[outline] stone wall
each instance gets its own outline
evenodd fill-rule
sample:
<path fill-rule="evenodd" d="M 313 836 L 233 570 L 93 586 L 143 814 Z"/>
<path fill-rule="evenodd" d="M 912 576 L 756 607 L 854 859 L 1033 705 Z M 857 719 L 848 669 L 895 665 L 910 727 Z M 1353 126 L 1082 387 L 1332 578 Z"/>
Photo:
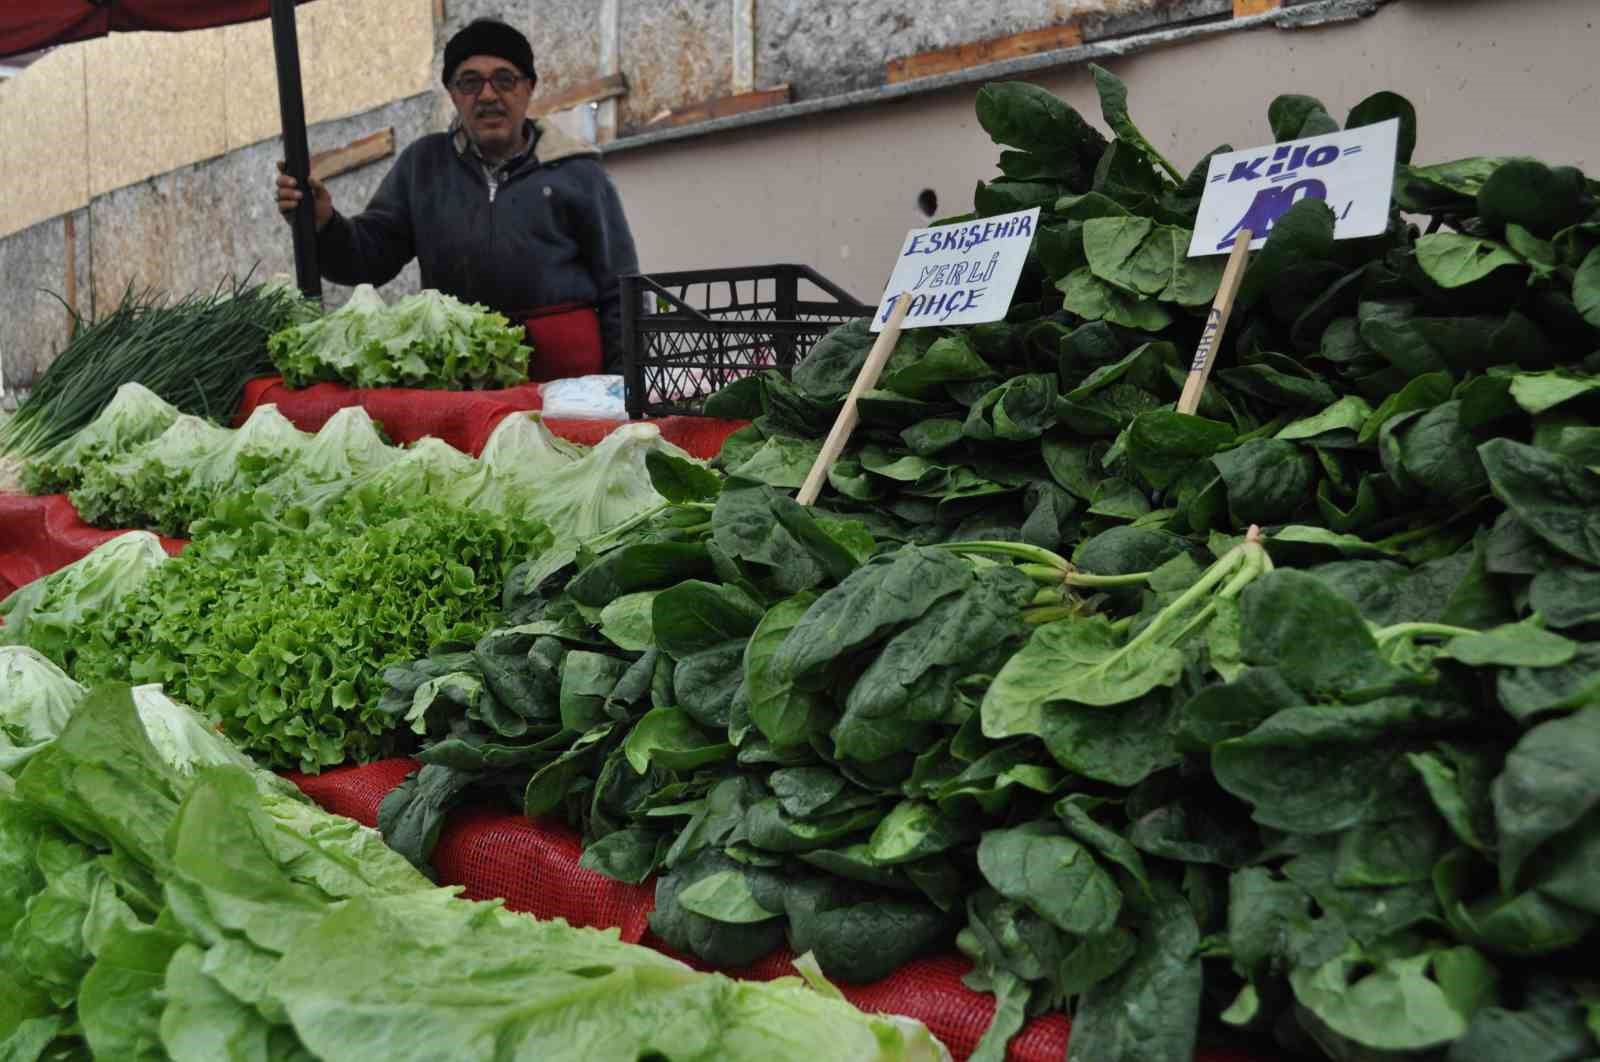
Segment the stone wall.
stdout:
<path fill-rule="evenodd" d="M 1087 40 L 1124 34 L 1153 26 L 1232 14 L 1232 0 L 1009 0 L 1001 4 L 934 4 L 913 0 L 757 0 L 757 84 L 790 84 L 796 99 L 815 98 L 884 84 L 887 61 L 957 45 L 999 38 L 1075 21 Z"/>

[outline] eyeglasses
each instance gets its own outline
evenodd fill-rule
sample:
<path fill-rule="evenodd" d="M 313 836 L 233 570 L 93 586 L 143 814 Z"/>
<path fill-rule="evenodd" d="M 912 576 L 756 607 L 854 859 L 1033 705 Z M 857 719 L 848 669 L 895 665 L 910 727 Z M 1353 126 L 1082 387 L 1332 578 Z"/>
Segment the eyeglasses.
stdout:
<path fill-rule="evenodd" d="M 452 85 L 452 89 L 459 94 L 471 98 L 478 97 L 487 81 L 498 95 L 505 95 L 515 90 L 526 77 L 508 70 L 499 70 L 487 79 L 475 73 L 466 73 L 456 78 Z"/>

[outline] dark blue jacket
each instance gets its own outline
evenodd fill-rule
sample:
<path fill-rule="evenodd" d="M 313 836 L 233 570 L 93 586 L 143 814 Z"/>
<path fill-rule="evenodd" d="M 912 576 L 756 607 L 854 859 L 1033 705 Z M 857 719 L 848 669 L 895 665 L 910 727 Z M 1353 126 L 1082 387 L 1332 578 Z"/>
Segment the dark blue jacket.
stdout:
<path fill-rule="evenodd" d="M 336 213 L 318 236 L 319 265 L 324 276 L 340 285 L 385 284 L 414 257 L 419 261 L 422 285 L 516 318 L 523 312 L 571 301 L 594 305 L 599 311 L 608 371 L 620 371 L 622 349 L 619 274 L 638 270 L 635 246 L 618 195 L 593 148 L 540 119 L 533 151 L 492 187 L 475 155 L 459 152 L 450 132 L 426 135 L 402 151 L 365 210 L 352 218 Z"/>

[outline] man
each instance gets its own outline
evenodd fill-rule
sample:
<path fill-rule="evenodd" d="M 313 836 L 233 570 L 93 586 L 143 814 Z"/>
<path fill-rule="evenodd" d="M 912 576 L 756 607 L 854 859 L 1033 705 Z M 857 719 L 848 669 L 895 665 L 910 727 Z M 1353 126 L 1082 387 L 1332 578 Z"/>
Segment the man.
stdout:
<path fill-rule="evenodd" d="M 619 274 L 638 270 L 636 249 L 616 191 L 601 167 L 596 150 L 544 120 L 529 121 L 526 114 L 537 80 L 530 43 L 520 32 L 502 22 L 479 19 L 447 42 L 442 75 L 458 114 L 448 132 L 423 137 L 402 152 L 363 213 L 348 218 L 337 211 L 323 182 L 310 179 L 322 275 L 339 284 L 385 284 L 414 257 L 419 261 L 422 285 L 490 308 L 526 324 L 535 351 L 530 375 L 546 380 L 620 369 L 622 350 Z M 277 204 L 287 219 L 302 200 L 303 192 L 278 163 Z"/>

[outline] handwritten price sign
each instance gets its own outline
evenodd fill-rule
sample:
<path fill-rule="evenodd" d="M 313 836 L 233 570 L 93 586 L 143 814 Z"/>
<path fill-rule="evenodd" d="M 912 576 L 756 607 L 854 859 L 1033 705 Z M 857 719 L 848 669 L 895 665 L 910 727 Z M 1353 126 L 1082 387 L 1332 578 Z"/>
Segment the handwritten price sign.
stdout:
<path fill-rule="evenodd" d="M 1208 180 L 1188 254 L 1190 258 L 1229 252 L 1242 229 L 1252 232 L 1251 249 L 1260 248 L 1278 218 L 1297 202 L 1310 198 L 1325 201 L 1335 215 L 1335 240 L 1379 235 L 1387 228 L 1397 152 L 1399 119 L 1393 119 L 1374 125 L 1213 157 L 1208 170 Z"/>

